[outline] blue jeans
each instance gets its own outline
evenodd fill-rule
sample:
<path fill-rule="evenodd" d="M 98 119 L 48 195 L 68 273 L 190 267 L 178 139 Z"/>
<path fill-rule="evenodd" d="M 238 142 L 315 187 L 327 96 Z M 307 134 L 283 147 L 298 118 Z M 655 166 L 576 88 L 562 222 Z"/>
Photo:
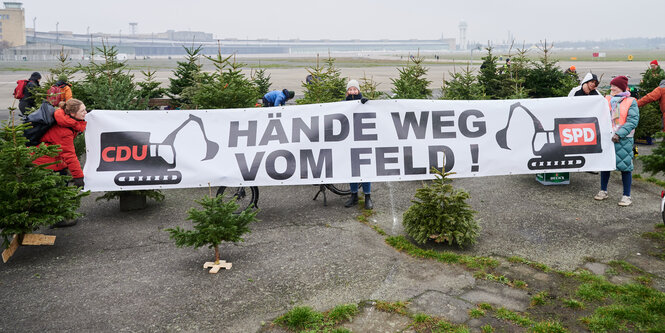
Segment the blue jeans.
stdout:
<path fill-rule="evenodd" d="M 630 196 L 631 191 L 632 175 L 632 171 L 621 171 L 623 187 L 623 196 Z M 609 181 L 611 172 L 609 171 L 600 171 L 601 185 L 601 190 L 607 191 Z"/>
<path fill-rule="evenodd" d="M 364 195 L 365 194 L 370 194 L 371 192 L 371 183 L 367 182 L 363 183 L 362 182 L 362 187 Z M 351 193 L 358 193 L 359 187 L 359 183 L 350 183 L 350 187 Z"/>

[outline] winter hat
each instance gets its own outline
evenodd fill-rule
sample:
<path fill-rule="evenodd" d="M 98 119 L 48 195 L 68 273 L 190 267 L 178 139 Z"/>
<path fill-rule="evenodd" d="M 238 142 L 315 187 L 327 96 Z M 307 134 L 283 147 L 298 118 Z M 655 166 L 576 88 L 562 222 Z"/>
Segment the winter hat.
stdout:
<path fill-rule="evenodd" d="M 616 77 L 610 81 L 610 85 L 613 85 L 617 87 L 623 91 L 626 91 L 628 87 L 628 78 L 625 76 L 618 76 Z"/>
<path fill-rule="evenodd" d="M 571 67 L 570 65 L 570 70 L 572 71 L 576 71 L 576 66 L 572 65 Z"/>
<path fill-rule="evenodd" d="M 659 65 L 657 60 L 654 60 L 650 62 L 650 64 L 658 66 Z"/>
<path fill-rule="evenodd" d="M 587 73 L 584 78 L 582 84 L 582 85 L 590 81 L 594 81 L 599 82 L 599 81 L 596 75 L 591 73 Z"/>
<path fill-rule="evenodd" d="M 33 72 L 30 77 L 30 80 L 40 80 L 42 77 L 40 73 L 38 72 Z"/>
<path fill-rule="evenodd" d="M 346 88 L 347 90 L 351 87 L 355 87 L 356 89 L 360 90 L 359 84 L 357 80 L 350 80 L 347 84 Z"/>
<path fill-rule="evenodd" d="M 282 93 L 286 96 L 287 100 L 290 99 L 294 98 L 295 94 L 295 92 L 294 91 L 290 91 L 286 89 L 283 89 Z"/>

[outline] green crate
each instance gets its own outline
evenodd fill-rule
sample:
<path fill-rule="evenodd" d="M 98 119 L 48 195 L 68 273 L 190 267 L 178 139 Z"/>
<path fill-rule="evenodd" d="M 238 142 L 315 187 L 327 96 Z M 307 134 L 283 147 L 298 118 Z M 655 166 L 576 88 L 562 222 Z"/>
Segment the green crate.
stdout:
<path fill-rule="evenodd" d="M 567 172 L 563 173 L 540 173 L 536 174 L 536 180 L 544 185 L 563 185 L 570 184 L 570 173 Z"/>

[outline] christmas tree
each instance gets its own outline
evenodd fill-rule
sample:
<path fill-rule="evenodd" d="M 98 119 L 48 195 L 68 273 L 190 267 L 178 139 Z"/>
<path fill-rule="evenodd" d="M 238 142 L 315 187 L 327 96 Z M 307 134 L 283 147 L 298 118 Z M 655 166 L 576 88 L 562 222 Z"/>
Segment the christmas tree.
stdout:
<path fill-rule="evenodd" d="M 432 92 L 428 87 L 431 82 L 425 78 L 428 71 L 426 67 L 422 66 L 424 59 L 419 56 L 411 56 L 406 66 L 397 70 L 400 72 L 398 79 L 391 79 L 394 86 L 392 90 L 395 99 L 426 99 L 431 96 Z"/>
<path fill-rule="evenodd" d="M 253 107 L 260 96 L 257 89 L 256 85 L 246 77 L 242 71 L 244 64 L 236 62 L 234 55 L 223 57 L 219 51 L 216 57 L 205 57 L 212 62 L 217 70 L 212 73 L 204 73 L 200 75 L 196 86 L 191 88 L 192 96 L 192 102 L 197 108 L 210 109 L 241 108 Z"/>
<path fill-rule="evenodd" d="M 405 231 L 419 243 L 424 243 L 432 238 L 435 242 L 448 242 L 449 245 L 456 244 L 461 247 L 474 243 L 480 228 L 474 218 L 475 213 L 466 201 L 469 197 L 468 193 L 462 190 L 455 190 L 447 177 L 451 174 L 431 168 L 436 177 L 430 185 L 417 189 L 415 196 L 416 200 L 412 200 L 413 204 L 403 215 L 403 223 L 405 227 Z"/>
<path fill-rule="evenodd" d="M 207 246 L 215 249 L 215 264 L 219 264 L 220 260 L 219 246 L 223 241 L 230 242 L 235 242 L 244 241 L 242 235 L 250 232 L 248 225 L 252 222 L 257 221 L 256 216 L 258 210 L 251 208 L 246 209 L 238 214 L 235 213 L 239 207 L 235 200 L 224 200 L 223 196 L 214 196 L 216 197 L 205 196 L 203 199 L 195 201 L 203 207 L 200 211 L 192 207 L 188 212 L 188 220 L 194 222 L 194 230 L 188 230 L 178 227 L 166 229 L 170 234 L 170 238 L 175 240 L 177 247 L 187 246 L 197 248 Z"/>
<path fill-rule="evenodd" d="M 477 79 L 473 74 L 471 70 L 467 65 L 467 68 L 462 70 L 462 72 L 451 73 L 452 79 L 443 82 L 441 99 L 452 100 L 474 100 L 485 99 L 483 87 L 477 80 Z"/>
<path fill-rule="evenodd" d="M 192 45 L 190 48 L 184 47 L 187 54 L 186 61 L 177 61 L 177 67 L 173 72 L 175 78 L 169 78 L 170 84 L 167 95 L 178 103 L 179 106 L 184 105 L 192 103 L 187 96 L 183 96 L 183 91 L 187 88 L 195 86 L 197 77 L 201 72 L 202 67 L 199 62 L 202 46 L 200 45 L 196 48 Z"/>
<path fill-rule="evenodd" d="M 74 219 L 80 216 L 76 211 L 80 205 L 81 198 L 90 193 L 86 192 L 79 193 L 79 188 L 66 186 L 67 181 L 72 177 L 58 174 L 42 166 L 36 165 L 32 162 L 43 155 L 56 156 L 59 149 L 59 145 L 52 145 L 26 146 L 27 140 L 23 135 L 23 131 L 28 128 L 29 124 L 13 125 L 14 113 L 10 107 L 10 120 L 3 123 L 0 135 L 0 193 L 0 236 L 4 241 L 4 248 L 9 244 L 9 238 L 14 234 L 23 235 L 31 232 L 42 226 L 48 226 L 67 219 Z"/>
<path fill-rule="evenodd" d="M 296 104 L 309 104 L 335 102 L 343 100 L 346 92 L 346 80 L 341 77 L 341 71 L 335 67 L 335 59 L 329 56 L 325 61 L 325 65 L 321 65 L 319 61 L 319 57 L 317 54 L 317 60 L 315 66 L 306 69 L 311 77 L 310 82 L 303 82 L 302 86 L 304 89 L 304 97 L 298 100 Z"/>
<path fill-rule="evenodd" d="M 263 96 L 270 91 L 271 82 L 270 81 L 271 75 L 266 73 L 266 68 L 260 68 L 252 72 L 250 76 L 252 81 L 256 85 L 259 96 Z"/>

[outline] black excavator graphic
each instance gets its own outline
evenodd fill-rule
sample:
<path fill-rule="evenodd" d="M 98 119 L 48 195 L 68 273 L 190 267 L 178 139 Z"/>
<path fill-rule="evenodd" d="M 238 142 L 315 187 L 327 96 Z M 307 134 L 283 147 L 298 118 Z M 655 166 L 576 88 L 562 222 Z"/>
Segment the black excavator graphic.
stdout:
<path fill-rule="evenodd" d="M 199 125 L 206 144 L 206 154 L 202 161 L 209 160 L 216 156 L 220 146 L 207 138 L 202 120 L 198 117 L 190 114 L 188 119 L 167 136 L 161 143 L 150 143 L 150 132 L 129 131 L 125 132 L 109 132 L 101 134 L 101 151 L 100 164 L 96 171 L 120 171 L 133 170 L 133 172 L 124 172 L 117 174 L 114 178 L 115 185 L 124 186 L 150 185 L 159 184 L 178 184 L 182 179 L 182 173 L 173 169 L 176 165 L 176 152 L 174 146 L 175 139 L 180 130 L 193 121 Z"/>
<path fill-rule="evenodd" d="M 532 112 L 518 102 L 511 105 L 506 127 L 496 132 L 496 141 L 501 148 L 510 150 L 507 144 L 507 134 L 511 119 L 516 108 L 522 108 L 532 119 L 535 131 L 532 141 L 532 148 L 534 155 L 539 156 L 528 161 L 527 165 L 530 170 L 565 169 L 570 168 L 579 168 L 585 165 L 585 158 L 581 156 L 567 156 L 573 154 L 602 153 L 599 123 L 596 117 L 582 118 L 555 118 L 553 131 L 546 131 L 541 123 Z"/>

